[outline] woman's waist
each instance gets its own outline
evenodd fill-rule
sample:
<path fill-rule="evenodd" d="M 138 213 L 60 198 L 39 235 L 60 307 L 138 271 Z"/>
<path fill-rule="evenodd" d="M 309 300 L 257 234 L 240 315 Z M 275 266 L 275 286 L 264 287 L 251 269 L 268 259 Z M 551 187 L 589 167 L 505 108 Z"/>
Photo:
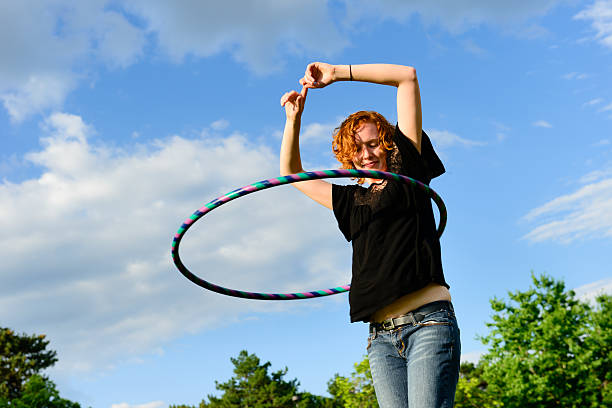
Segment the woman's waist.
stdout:
<path fill-rule="evenodd" d="M 414 292 L 404 295 L 390 304 L 380 309 L 373 313 L 370 319 L 371 322 L 381 322 L 387 319 L 401 316 L 409 312 L 413 311 L 426 304 L 437 301 L 451 301 L 451 296 L 448 288 L 437 283 L 431 283 L 423 288 Z"/>

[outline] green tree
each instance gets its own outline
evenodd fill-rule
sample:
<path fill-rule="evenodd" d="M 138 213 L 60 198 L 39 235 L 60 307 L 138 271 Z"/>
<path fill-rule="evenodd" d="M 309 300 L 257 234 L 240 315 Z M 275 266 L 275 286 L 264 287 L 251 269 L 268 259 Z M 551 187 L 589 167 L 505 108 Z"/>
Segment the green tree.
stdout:
<path fill-rule="evenodd" d="M 597 307 L 589 317 L 588 326 L 590 330 L 584 340 L 585 346 L 585 354 L 584 359 L 589 362 L 592 375 L 598 379 L 595 383 L 596 388 L 597 402 L 603 406 L 612 406 L 612 300 L 612 296 L 606 295 L 602 295 L 597 298 Z"/>
<path fill-rule="evenodd" d="M 224 392 L 220 397 L 208 395 L 208 403 L 204 400 L 199 404 L 199 408 L 223 408 L 240 407 L 283 408 L 323 408 L 329 406 L 329 398 L 317 396 L 307 393 L 298 392 L 298 383 L 297 379 L 286 381 L 282 378 L 287 374 L 287 368 L 270 373 L 270 361 L 262 364 L 256 355 L 243 350 L 237 358 L 230 358 L 234 368 L 234 376 L 224 383 L 215 382 L 217 390 Z"/>
<path fill-rule="evenodd" d="M 16 334 L 11 330 L 7 328 L 0 328 L 0 397 L 10 400 L 20 397 L 23 386 L 30 377 L 53 365 L 57 360 L 55 351 L 47 350 L 48 342 L 43 335 L 36 335 Z M 47 379 L 43 375 L 42 379 Z"/>
<path fill-rule="evenodd" d="M 483 364 L 474 365 L 473 363 L 466 362 L 461 364 L 460 369 L 460 373 L 455 396 L 455 408 L 497 408 L 502 406 L 502 403 L 496 400 L 487 390 L 487 383 L 482 378 L 484 368 Z"/>
<path fill-rule="evenodd" d="M 20 396 L 10 401 L 6 398 L 0 397 L 0 408 L 80 408 L 80 404 L 61 398 L 53 382 L 37 374 L 33 374 L 24 385 Z"/>
<path fill-rule="evenodd" d="M 599 297 L 599 312 L 593 312 L 589 304 L 578 301 L 573 291 L 566 291 L 564 283 L 543 275 L 539 277 L 532 275 L 533 287 L 524 292 L 509 292 L 510 303 L 495 298 L 490 302 L 494 311 L 493 322 L 486 324 L 491 330 L 488 336 L 482 337 L 483 343 L 489 345 L 488 353 L 483 356 L 483 366 L 482 378 L 486 383 L 486 392 L 493 400 L 501 403 L 506 407 L 601 407 L 604 398 L 610 398 L 610 313 L 611 309 L 609 297 Z"/>
<path fill-rule="evenodd" d="M 328 383 L 328 391 L 333 397 L 335 406 L 350 408 L 377 408 L 378 404 L 376 398 L 368 359 L 366 357 L 360 362 L 355 364 L 355 369 L 348 378 L 337 374 Z"/>

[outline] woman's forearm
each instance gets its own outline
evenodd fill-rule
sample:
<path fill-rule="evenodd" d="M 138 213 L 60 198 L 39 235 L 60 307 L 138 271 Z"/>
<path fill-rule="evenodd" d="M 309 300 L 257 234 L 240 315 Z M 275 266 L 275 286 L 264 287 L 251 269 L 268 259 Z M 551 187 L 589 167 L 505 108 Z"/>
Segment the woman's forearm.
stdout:
<path fill-rule="evenodd" d="M 388 85 L 398 87 L 403 83 L 416 82 L 417 77 L 415 67 L 389 64 L 363 64 L 359 65 L 333 65 L 333 77 L 334 81 L 351 81 L 349 80 L 357 81 Z"/>
<path fill-rule="evenodd" d="M 299 144 L 299 135 L 301 123 L 301 117 L 291 119 L 287 118 L 285 124 L 281 146 L 280 157 L 280 171 L 281 175 L 284 175 L 298 173 L 303 171 L 301 160 Z"/>

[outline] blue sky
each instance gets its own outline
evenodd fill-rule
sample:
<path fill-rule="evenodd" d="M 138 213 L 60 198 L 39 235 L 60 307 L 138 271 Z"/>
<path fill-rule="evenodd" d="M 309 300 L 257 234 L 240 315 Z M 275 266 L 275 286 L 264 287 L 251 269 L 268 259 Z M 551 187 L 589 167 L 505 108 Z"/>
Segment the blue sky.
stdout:
<path fill-rule="evenodd" d="M 601 291 L 612 292 L 612 273 L 609 265 L 612 231 L 612 1 L 531 1 L 495 2 L 476 0 L 413 2 L 389 1 L 159 1 L 129 0 L 76 2 L 49 0 L 0 3 L 0 175 L 0 323 L 21 332 L 46 333 L 60 360 L 49 373 L 64 396 L 95 408 L 156 408 L 179 403 L 196 404 L 232 375 L 230 359 L 245 349 L 301 381 L 301 390 L 322 394 L 334 373 L 348 375 L 364 355 L 367 325 L 349 323 L 346 294 L 306 301 L 272 303 L 227 298 L 198 288 L 182 277 L 170 261 L 170 241 L 183 220 L 204 203 L 235 188 L 278 175 L 278 154 L 285 115 L 278 102 L 284 92 L 296 88 L 307 63 L 318 60 L 341 64 L 384 62 L 416 66 L 422 95 L 423 122 L 448 170 L 431 184 L 448 206 L 448 225 L 442 239 L 444 268 L 460 323 L 464 359 L 475 361 L 485 348 L 475 337 L 484 334 L 491 315 L 489 299 L 529 287 L 531 271 L 562 279 L 586 299 Z M 332 214 L 286 186 L 238 199 L 205 217 L 188 232 L 180 248 L 186 266 L 212 282 L 244 290 L 282 292 L 312 290 L 347 283 L 350 279 L 350 248 L 336 228 Z M 303 120 L 302 154 L 306 169 L 337 168 L 331 153 L 330 132 L 344 116 L 358 109 L 374 109 L 396 121 L 394 88 L 368 84 L 340 83 L 309 93 Z"/>

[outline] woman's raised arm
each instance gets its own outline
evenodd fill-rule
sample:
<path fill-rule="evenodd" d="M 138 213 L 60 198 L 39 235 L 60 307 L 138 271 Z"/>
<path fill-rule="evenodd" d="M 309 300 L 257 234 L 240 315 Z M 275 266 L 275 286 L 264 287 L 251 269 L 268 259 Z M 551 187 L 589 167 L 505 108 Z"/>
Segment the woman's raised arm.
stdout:
<path fill-rule="evenodd" d="M 322 88 L 334 82 L 341 81 L 357 81 L 388 85 L 397 87 L 397 103 L 398 125 L 403 134 L 411 140 L 420 153 L 421 148 L 422 116 L 420 94 L 416 71 L 413 67 L 407 66 L 387 64 L 341 65 L 332 65 L 320 62 L 308 64 L 304 77 L 299 81 L 305 88 Z"/>
<path fill-rule="evenodd" d="M 286 93 L 282 96 L 280 101 L 281 105 L 285 107 L 286 119 L 281 146 L 280 159 L 280 169 L 281 175 L 285 175 L 303 172 L 300 153 L 299 142 L 299 136 L 301 124 L 301 117 L 306 99 L 308 87 L 303 87 L 301 92 L 291 91 Z M 291 184 L 310 197 L 310 198 L 332 210 L 332 188 L 331 184 L 322 180 L 310 180 Z"/>

